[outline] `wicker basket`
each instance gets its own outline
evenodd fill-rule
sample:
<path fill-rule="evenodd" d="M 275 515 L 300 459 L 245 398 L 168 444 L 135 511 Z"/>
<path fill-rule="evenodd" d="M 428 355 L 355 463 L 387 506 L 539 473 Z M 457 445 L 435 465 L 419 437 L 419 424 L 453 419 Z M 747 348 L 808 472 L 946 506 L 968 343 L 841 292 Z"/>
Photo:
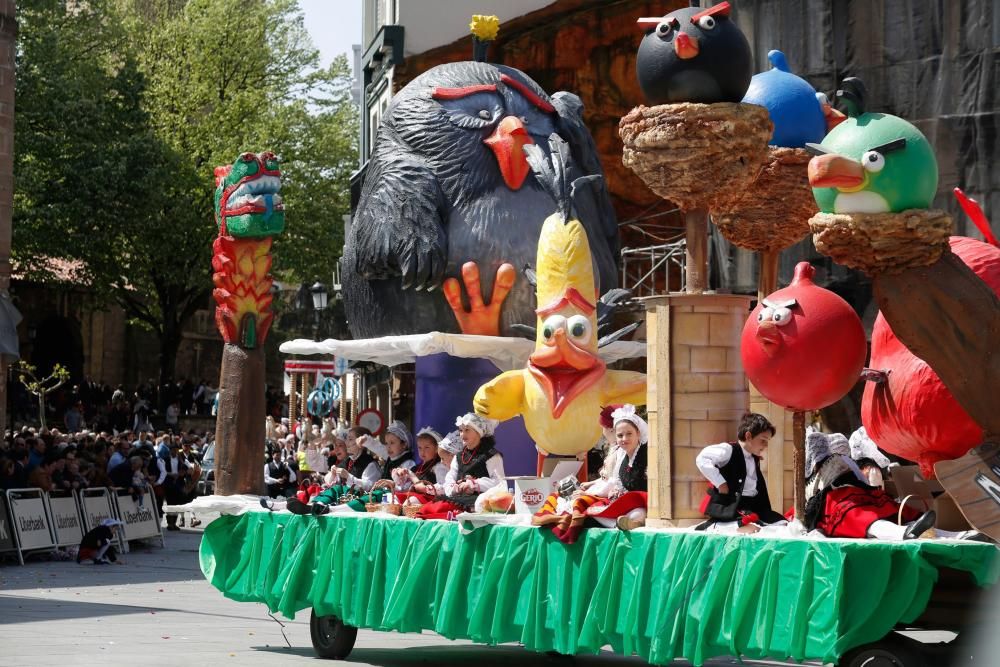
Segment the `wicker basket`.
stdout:
<path fill-rule="evenodd" d="M 905 269 L 933 265 L 949 247 L 949 240 L 953 227 L 952 218 L 942 210 L 912 209 L 903 212 L 868 214 L 864 213 L 842 214 L 818 213 L 809 220 L 815 246 L 818 251 L 840 264 L 863 271 L 870 276 L 902 273 Z"/>
<path fill-rule="evenodd" d="M 809 220 L 818 210 L 807 176 L 807 166 L 811 156 L 804 149 L 769 147 L 767 159 L 754 181 L 741 196 L 722 201 L 711 208 L 713 220 L 724 237 L 738 247 L 763 253 L 778 252 L 798 242 L 810 232 Z"/>
<path fill-rule="evenodd" d="M 422 504 L 411 504 L 403 503 L 402 508 L 403 514 L 407 517 L 412 518 L 416 518 L 422 508 Z M 424 494 L 431 496 L 436 496 L 436 492 L 432 484 L 431 488 L 431 492 Z"/>
<path fill-rule="evenodd" d="M 652 191 L 676 204 L 684 211 L 709 207 L 713 204 L 740 195 L 750 187 L 767 157 L 767 146 L 773 127 L 766 108 L 750 104 L 720 103 L 711 104 L 677 103 L 650 107 L 638 106 L 620 120 L 619 133 L 623 143 L 623 164 L 639 176 Z"/>
<path fill-rule="evenodd" d="M 403 507 L 396 501 L 395 494 L 395 484 L 390 480 L 381 480 L 372 487 L 371 492 L 381 489 L 386 489 L 390 491 L 390 503 L 372 502 L 366 503 L 365 508 L 368 513 L 383 512 L 397 516 L 400 516 Z"/>

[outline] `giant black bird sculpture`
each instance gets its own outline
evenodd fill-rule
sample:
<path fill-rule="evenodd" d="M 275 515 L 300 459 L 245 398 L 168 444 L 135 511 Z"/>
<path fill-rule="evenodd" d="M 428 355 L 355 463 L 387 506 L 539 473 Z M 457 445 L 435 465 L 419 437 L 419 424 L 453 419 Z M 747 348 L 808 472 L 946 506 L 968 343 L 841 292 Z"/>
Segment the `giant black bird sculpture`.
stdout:
<path fill-rule="evenodd" d="M 358 338 L 442 331 L 459 332 L 456 316 L 439 288 L 446 278 L 464 274 L 469 291 L 478 289 L 461 269 L 470 260 L 478 264 L 484 296 L 489 297 L 499 268 L 504 262 L 520 268 L 535 261 L 539 231 L 553 204 L 536 180 L 523 154 L 522 145 L 535 142 L 548 154 L 548 136 L 556 132 L 571 145 L 570 179 L 603 173 L 593 139 L 582 122 L 583 103 L 572 93 L 560 92 L 550 96 L 521 71 L 508 67 L 472 61 L 440 65 L 415 78 L 392 99 L 379 129 L 346 245 L 342 267 L 343 292 L 351 333 Z M 593 179 L 576 193 L 577 213 L 586 229 L 603 291 L 617 285 L 618 232 L 615 216 L 603 179 Z M 512 323 L 535 324 L 534 289 L 526 280 L 516 281 L 501 309 L 499 333 L 514 336 Z"/>
<path fill-rule="evenodd" d="M 753 71 L 752 55 L 749 43 L 735 22 L 730 19 L 730 2 L 722 2 L 706 9 L 694 7 L 676 10 L 660 18 L 641 18 L 637 23 L 647 31 L 638 50 L 636 66 L 638 81 L 648 104 L 740 102 L 749 87 Z"/>

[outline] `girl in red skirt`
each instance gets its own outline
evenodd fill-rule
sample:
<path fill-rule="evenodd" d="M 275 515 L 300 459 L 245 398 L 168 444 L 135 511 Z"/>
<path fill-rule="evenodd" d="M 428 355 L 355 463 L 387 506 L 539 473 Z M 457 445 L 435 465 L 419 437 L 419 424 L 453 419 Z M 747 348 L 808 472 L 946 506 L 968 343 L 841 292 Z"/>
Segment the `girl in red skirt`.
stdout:
<path fill-rule="evenodd" d="M 809 433 L 806 440 L 806 501 L 805 524 L 807 529 L 816 529 L 829 537 L 865 538 L 905 540 L 916 538 L 933 526 L 936 519 L 934 510 L 922 514 L 910 508 L 903 508 L 902 517 L 907 523 L 901 526 L 896 523 L 900 510 L 899 504 L 881 488 L 870 486 L 865 475 L 850 456 L 850 446 L 843 434 L 826 434 L 814 431 Z"/>
<path fill-rule="evenodd" d="M 558 539 L 568 544 L 575 542 L 583 528 L 587 518 L 592 518 L 603 525 L 628 530 L 644 525 L 647 505 L 647 459 L 648 425 L 636 412 L 634 406 L 626 404 L 612 411 L 610 421 L 613 426 L 615 444 L 607 456 L 599 479 L 584 484 L 567 498 L 556 493 L 549 496 L 543 506 L 532 518 L 533 525 L 550 527 Z"/>
<path fill-rule="evenodd" d="M 460 513 L 476 511 L 476 501 L 487 491 L 499 485 L 506 485 L 502 455 L 497 451 L 494 433 L 499 422 L 486 418 L 474 413 L 468 413 L 456 419 L 463 447 L 453 459 L 444 481 L 442 498 L 423 505 L 418 516 L 425 519 L 449 519 Z"/>

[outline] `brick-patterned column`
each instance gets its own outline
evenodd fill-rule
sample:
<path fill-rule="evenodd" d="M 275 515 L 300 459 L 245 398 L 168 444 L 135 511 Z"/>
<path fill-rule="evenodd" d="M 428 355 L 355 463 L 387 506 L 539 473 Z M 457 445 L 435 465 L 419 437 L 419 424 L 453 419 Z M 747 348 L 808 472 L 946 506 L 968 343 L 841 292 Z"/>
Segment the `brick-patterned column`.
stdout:
<path fill-rule="evenodd" d="M 7 295 L 11 270 L 10 259 L 12 223 L 13 188 L 14 107 L 15 97 L 15 43 L 17 31 L 14 0 L 0 0 L 0 293 Z M 5 429 L 7 425 L 7 362 L 0 356 L 0 430 Z"/>
<path fill-rule="evenodd" d="M 740 334 L 749 311 L 750 297 L 734 295 L 671 295 L 646 299 L 649 386 L 647 400 L 651 434 L 649 448 L 649 517 L 646 524 L 653 526 L 690 525 L 703 519 L 698 509 L 707 484 L 695 465 L 695 457 L 705 445 L 734 440 L 740 418 L 749 408 L 750 397 L 739 351 Z"/>

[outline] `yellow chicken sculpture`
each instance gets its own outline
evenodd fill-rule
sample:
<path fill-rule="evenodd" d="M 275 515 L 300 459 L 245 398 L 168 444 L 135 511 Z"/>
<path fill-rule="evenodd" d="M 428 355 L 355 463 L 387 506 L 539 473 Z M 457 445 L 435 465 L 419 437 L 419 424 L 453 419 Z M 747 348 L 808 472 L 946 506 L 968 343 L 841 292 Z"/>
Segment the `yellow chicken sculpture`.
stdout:
<path fill-rule="evenodd" d="M 567 145 L 554 134 L 550 139 L 552 161 L 551 168 L 540 147 L 529 145 L 524 148 L 537 179 L 556 201 L 559 210 L 545 220 L 539 237 L 536 266 L 536 285 L 537 309 L 536 346 L 525 369 L 505 372 L 479 388 L 474 399 L 474 408 L 479 415 L 502 421 L 522 414 L 528 432 L 543 453 L 569 456 L 590 449 L 600 438 L 599 414 L 602 406 L 619 403 L 646 404 L 646 378 L 644 374 L 630 371 L 608 370 L 598 353 L 596 302 L 598 294 L 588 239 L 583 225 L 572 216 L 572 189 L 567 182 L 565 165 L 569 158 Z"/>

